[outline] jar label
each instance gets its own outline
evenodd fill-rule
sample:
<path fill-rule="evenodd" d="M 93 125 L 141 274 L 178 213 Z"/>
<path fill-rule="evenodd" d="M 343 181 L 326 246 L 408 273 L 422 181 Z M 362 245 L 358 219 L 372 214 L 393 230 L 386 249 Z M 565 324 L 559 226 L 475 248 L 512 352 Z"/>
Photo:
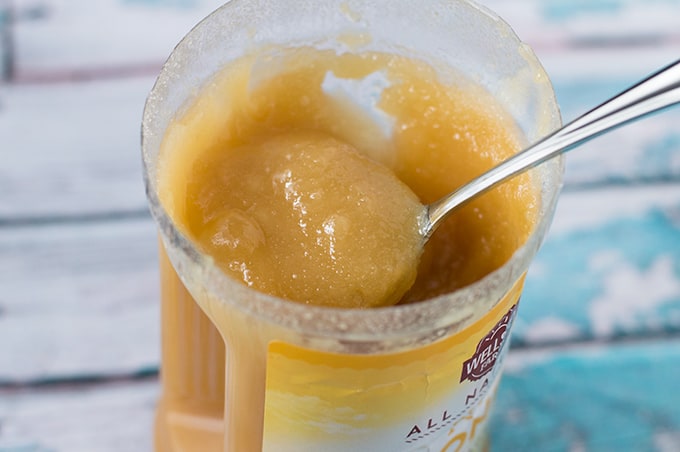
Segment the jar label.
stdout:
<path fill-rule="evenodd" d="M 483 435 L 493 394 L 496 388 L 511 325 L 514 319 L 523 283 L 523 277 L 493 309 L 464 330 L 431 344 L 416 349 L 390 354 L 341 354 L 309 349 L 279 341 L 272 341 L 268 347 L 263 446 L 264 451 L 293 451 L 314 450 L 335 451 L 360 450 L 383 451 L 466 451 L 484 441 Z"/>

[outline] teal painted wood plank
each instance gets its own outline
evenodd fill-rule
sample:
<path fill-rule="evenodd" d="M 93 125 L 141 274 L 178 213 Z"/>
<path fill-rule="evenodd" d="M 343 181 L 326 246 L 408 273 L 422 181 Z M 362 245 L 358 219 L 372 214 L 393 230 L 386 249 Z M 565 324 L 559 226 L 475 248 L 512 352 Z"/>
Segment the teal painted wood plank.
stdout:
<path fill-rule="evenodd" d="M 597 452 L 618 451 L 680 451 L 680 406 L 677 395 L 680 372 L 680 342 L 672 340 L 667 342 L 606 346 L 587 346 L 558 351 L 536 351 L 510 354 L 505 373 L 501 382 L 491 425 L 492 451 L 593 451 Z"/>
<path fill-rule="evenodd" d="M 680 331 L 680 185 L 661 185 L 565 193 L 560 201 L 552 230 L 529 271 L 513 337 L 515 347 L 566 341 L 578 341 L 634 335 L 651 335 Z"/>

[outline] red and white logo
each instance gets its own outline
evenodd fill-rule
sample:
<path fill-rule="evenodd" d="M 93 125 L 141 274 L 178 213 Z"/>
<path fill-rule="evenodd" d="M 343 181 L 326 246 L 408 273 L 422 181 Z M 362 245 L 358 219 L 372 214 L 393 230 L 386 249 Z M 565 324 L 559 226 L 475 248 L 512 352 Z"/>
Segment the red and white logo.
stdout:
<path fill-rule="evenodd" d="M 509 310 L 489 332 L 485 337 L 480 340 L 473 355 L 467 360 L 463 364 L 460 382 L 467 381 L 475 381 L 481 379 L 493 369 L 506 336 L 506 333 L 516 313 L 517 305 L 516 303 Z"/>

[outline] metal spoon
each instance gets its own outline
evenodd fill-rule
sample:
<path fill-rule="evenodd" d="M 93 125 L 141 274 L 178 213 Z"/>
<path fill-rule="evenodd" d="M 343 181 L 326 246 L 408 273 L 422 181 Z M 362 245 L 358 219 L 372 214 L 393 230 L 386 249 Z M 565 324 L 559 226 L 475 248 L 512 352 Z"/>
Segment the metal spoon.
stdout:
<path fill-rule="evenodd" d="M 570 150 L 612 129 L 643 117 L 651 113 L 680 102 L 680 59 L 674 63 L 662 69 L 628 89 L 593 109 L 529 147 L 464 185 L 455 191 L 426 207 L 424 214 L 420 221 L 421 227 L 420 231 L 425 240 L 429 239 L 433 232 L 452 211 L 499 184 L 562 153 Z"/>

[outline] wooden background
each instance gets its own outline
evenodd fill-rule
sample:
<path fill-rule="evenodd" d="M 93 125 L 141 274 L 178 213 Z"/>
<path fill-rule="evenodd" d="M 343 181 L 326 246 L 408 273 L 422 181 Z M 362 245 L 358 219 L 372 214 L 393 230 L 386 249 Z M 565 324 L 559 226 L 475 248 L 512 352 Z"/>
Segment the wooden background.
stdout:
<path fill-rule="evenodd" d="M 71 451 L 150 451 L 152 418 L 158 390 L 159 340 L 158 279 L 155 228 L 145 206 L 138 133 L 144 100 L 162 63 L 182 34 L 222 2 L 213 0 L 0 0 L 0 221 L 0 452 Z M 608 135 L 569 155 L 565 187 L 551 233 L 530 271 L 492 424 L 493 450 L 588 451 L 680 451 L 680 107 Z M 680 0 L 487 0 L 488 6 L 500 13 L 535 50 L 553 80 L 564 117 L 567 121 L 656 69 L 680 58 Z"/>

